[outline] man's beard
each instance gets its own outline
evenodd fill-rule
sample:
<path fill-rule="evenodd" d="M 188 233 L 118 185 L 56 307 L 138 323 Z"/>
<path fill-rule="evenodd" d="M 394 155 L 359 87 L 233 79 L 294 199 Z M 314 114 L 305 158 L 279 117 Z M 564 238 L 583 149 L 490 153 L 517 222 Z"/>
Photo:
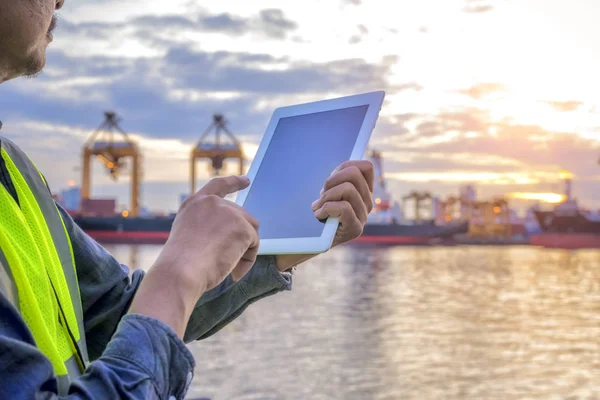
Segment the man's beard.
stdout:
<path fill-rule="evenodd" d="M 27 78 L 33 79 L 38 77 L 38 76 L 42 74 L 45 62 L 45 55 L 44 57 L 44 61 L 35 59 L 30 60 L 25 70 L 24 75 Z"/>
<path fill-rule="evenodd" d="M 24 76 L 28 78 L 35 78 L 42 74 L 45 63 L 45 54 L 44 59 L 40 60 L 34 59 L 30 60 L 25 70 Z M 56 27 L 58 22 L 57 14 L 54 14 L 53 16 L 46 35 L 50 36 Z"/>

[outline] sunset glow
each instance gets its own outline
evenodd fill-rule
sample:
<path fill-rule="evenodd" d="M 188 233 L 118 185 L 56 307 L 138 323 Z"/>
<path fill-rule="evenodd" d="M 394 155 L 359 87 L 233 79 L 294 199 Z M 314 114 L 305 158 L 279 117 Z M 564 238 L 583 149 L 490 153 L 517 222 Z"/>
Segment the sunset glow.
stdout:
<path fill-rule="evenodd" d="M 548 203 L 556 204 L 561 202 L 565 199 L 564 195 L 556 193 L 526 193 L 517 192 L 513 193 L 509 193 L 509 197 L 513 199 L 530 200 L 535 200 L 543 202 Z"/>
<path fill-rule="evenodd" d="M 392 11 L 388 0 L 279 0 L 201 2 L 191 0 L 108 0 L 100 2 L 65 2 L 43 74 L 35 79 L 8 82 L 0 99 L 4 135 L 14 139 L 41 166 L 51 186 L 59 189 L 81 168 L 80 147 L 101 122 L 104 110 L 112 109 L 122 116 L 122 126 L 140 145 L 144 154 L 144 183 L 177 182 L 182 191 L 187 189 L 190 150 L 211 122 L 212 113 L 224 113 L 232 133 L 243 143 L 248 169 L 273 111 L 277 107 L 381 89 L 387 93 L 369 146 L 383 153 L 383 167 L 392 197 L 398 198 L 418 188 L 439 196 L 456 195 L 461 186 L 472 183 L 481 197 L 510 196 L 512 206 L 536 201 L 560 203 L 565 178 L 572 178 L 572 196 L 591 209 L 600 208 L 600 167 L 600 103 L 595 84 L 600 66 L 600 53 L 596 51 L 600 28 L 597 22 L 597 2 L 590 0 L 559 1 L 427 0 L 395 3 Z M 116 184 L 99 168 L 93 168 L 93 183 L 111 187 L 127 203 L 127 173 Z M 177 205 L 177 193 L 161 193 L 142 197 L 150 208 L 173 210 Z M 209 179 L 209 168 L 199 168 L 199 179 Z M 236 173 L 233 164 L 222 172 Z"/>

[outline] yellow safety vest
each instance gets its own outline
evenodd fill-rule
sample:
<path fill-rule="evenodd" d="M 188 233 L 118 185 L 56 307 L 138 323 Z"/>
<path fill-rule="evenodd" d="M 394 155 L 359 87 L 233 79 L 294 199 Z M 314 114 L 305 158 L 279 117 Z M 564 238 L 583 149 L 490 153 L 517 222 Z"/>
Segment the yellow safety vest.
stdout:
<path fill-rule="evenodd" d="M 88 362 L 88 357 L 80 295 L 71 243 L 61 216 L 42 176 L 35 166 L 19 148 L 7 139 L 0 138 L 0 152 L 17 193 L 18 204 L 4 186 L 0 183 L 0 290 L 18 310 L 31 331 L 37 346 L 51 362 L 58 381 L 59 395 L 66 395 L 71 381 L 83 372 Z"/>

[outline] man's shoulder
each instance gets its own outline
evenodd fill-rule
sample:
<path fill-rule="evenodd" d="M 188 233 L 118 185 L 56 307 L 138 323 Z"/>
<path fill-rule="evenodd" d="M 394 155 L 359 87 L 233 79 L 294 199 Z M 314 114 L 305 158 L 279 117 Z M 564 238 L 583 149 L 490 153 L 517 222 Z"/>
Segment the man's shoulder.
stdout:
<path fill-rule="evenodd" d="M 22 150 L 12 141 L 4 136 L 0 135 L 0 148 L 6 148 L 10 146 L 12 148 L 18 151 L 19 152 L 24 154 Z"/>
<path fill-rule="evenodd" d="M 7 151 L 11 158 L 16 157 L 22 159 L 27 161 L 25 162 L 31 163 L 31 159 L 27 155 L 19 146 L 9 139 L 4 136 L 0 135 L 0 149 Z"/>

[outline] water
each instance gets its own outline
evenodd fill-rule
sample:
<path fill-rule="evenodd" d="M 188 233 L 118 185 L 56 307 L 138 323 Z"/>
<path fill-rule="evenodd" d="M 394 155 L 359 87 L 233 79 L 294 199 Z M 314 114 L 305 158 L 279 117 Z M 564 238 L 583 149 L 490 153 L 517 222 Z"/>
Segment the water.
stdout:
<path fill-rule="evenodd" d="M 580 251 L 574 252 L 523 247 L 413 247 L 379 249 L 346 247 L 334 250 L 299 268 L 294 278 L 294 290 L 257 302 L 235 321 L 215 336 L 191 345 L 197 364 L 189 399 L 329 399 L 600 399 L 600 251 Z M 118 246 L 110 248 L 121 261 L 142 269 L 149 267 L 161 248 L 151 246 Z"/>

